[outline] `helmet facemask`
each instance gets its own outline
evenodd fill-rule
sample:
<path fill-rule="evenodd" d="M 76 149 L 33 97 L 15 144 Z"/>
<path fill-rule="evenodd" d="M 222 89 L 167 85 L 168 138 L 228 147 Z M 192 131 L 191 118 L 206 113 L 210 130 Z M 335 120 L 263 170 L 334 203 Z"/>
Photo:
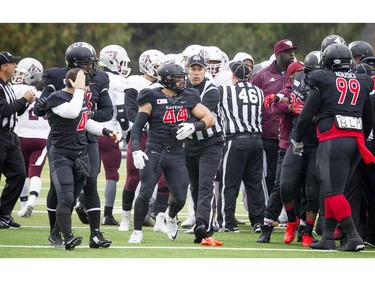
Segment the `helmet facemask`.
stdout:
<path fill-rule="evenodd" d="M 92 79 L 95 78 L 96 75 L 99 68 L 99 61 L 97 58 L 96 60 L 86 61 L 76 61 L 72 63 L 73 67 L 68 67 L 71 68 L 81 68 L 85 70 L 89 73 L 89 77 Z M 87 65 L 92 64 L 92 66 L 90 69 Z"/>
<path fill-rule="evenodd" d="M 162 82 L 163 86 L 168 89 L 175 91 L 179 94 L 183 92 L 186 88 L 188 79 L 187 74 L 171 74 L 165 78 Z"/>
<path fill-rule="evenodd" d="M 23 84 L 23 83 L 26 78 L 31 76 L 29 72 L 26 69 L 22 68 L 18 68 L 18 66 L 15 70 L 14 74 L 11 79 L 12 79 L 12 84 L 16 85 L 17 84 Z"/>

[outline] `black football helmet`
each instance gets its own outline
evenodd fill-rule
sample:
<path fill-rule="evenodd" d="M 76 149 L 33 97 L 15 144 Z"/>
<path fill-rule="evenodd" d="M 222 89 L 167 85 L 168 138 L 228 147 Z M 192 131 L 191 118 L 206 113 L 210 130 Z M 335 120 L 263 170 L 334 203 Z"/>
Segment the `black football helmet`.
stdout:
<path fill-rule="evenodd" d="M 364 41 L 352 41 L 348 46 L 350 50 L 352 53 L 353 58 L 354 58 L 358 57 L 360 62 L 364 59 L 364 58 L 369 57 L 374 55 L 374 51 L 372 47 L 368 42 Z"/>
<path fill-rule="evenodd" d="M 328 46 L 325 49 L 322 54 L 322 67 L 329 70 L 336 71 L 348 71 L 351 69 L 352 63 L 352 54 L 350 50 L 347 46 L 342 44 L 335 43 Z"/>
<path fill-rule="evenodd" d="M 356 64 L 353 69 L 353 73 L 358 74 L 365 74 L 371 77 L 372 76 L 372 72 L 371 68 L 368 64 L 364 63 L 359 63 L 361 64 Z"/>
<path fill-rule="evenodd" d="M 319 51 L 313 51 L 306 55 L 306 56 L 304 60 L 304 70 L 305 72 L 309 72 L 314 70 L 321 69 L 321 59 L 322 53 Z"/>
<path fill-rule="evenodd" d="M 182 93 L 186 87 L 187 83 L 187 74 L 184 69 L 182 65 L 173 61 L 167 61 L 169 62 L 165 62 L 157 68 L 158 78 L 158 83 L 159 83 L 166 88 L 175 91 L 177 91 L 177 93 Z M 183 77 L 183 85 L 178 87 L 177 83 L 180 82 Z"/>
<path fill-rule="evenodd" d="M 94 78 L 98 70 L 99 60 L 96 55 L 96 52 L 93 46 L 88 43 L 84 42 L 77 42 L 70 45 L 67 49 L 65 55 L 65 59 L 68 69 L 75 68 L 82 68 L 88 71 L 90 78 Z M 86 64 L 92 64 L 92 68 L 87 68 Z"/>
<path fill-rule="evenodd" d="M 327 35 L 329 36 L 325 37 L 321 43 L 321 50 L 319 51 L 323 52 L 327 46 L 332 45 L 330 44 L 336 43 L 344 45 L 346 45 L 346 43 L 344 39 L 341 36 L 332 34 L 333 35 Z"/>

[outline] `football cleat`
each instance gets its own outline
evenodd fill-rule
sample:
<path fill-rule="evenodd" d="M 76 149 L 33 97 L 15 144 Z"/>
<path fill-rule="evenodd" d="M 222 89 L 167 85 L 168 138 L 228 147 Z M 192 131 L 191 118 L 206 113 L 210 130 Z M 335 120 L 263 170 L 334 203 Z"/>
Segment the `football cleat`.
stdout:
<path fill-rule="evenodd" d="M 167 231 L 167 235 L 170 240 L 174 240 L 177 238 L 178 230 L 177 218 L 176 217 L 174 218 L 169 217 L 169 215 L 167 211 L 165 215 L 166 221 Z"/>
<path fill-rule="evenodd" d="M 74 250 L 76 246 L 80 245 L 82 242 L 82 237 L 77 237 L 71 236 L 71 238 L 67 239 L 69 240 L 65 242 L 65 249 L 70 251 Z"/>
<path fill-rule="evenodd" d="M 200 244 L 206 246 L 220 246 L 224 245 L 224 242 L 219 241 L 215 239 L 212 237 L 207 237 L 209 238 L 204 238 L 201 242 Z"/>
<path fill-rule="evenodd" d="M 143 241 L 143 234 L 141 230 L 139 231 L 134 230 L 134 231 L 129 240 L 128 239 L 128 243 L 137 244 L 142 243 Z"/>
<path fill-rule="evenodd" d="M 65 247 L 65 244 L 63 240 L 59 234 L 58 235 L 54 234 L 51 234 L 48 238 L 48 240 L 51 244 L 53 246 L 56 248 L 61 248 Z"/>
<path fill-rule="evenodd" d="M 284 234 L 284 243 L 289 244 L 294 240 L 295 236 L 295 231 L 297 231 L 300 221 L 298 217 L 295 218 L 297 219 L 293 222 L 288 222 L 286 230 Z"/>
<path fill-rule="evenodd" d="M 119 224 L 119 222 L 112 216 L 114 215 L 109 215 L 111 216 L 104 216 L 102 221 L 102 225 L 114 225 L 118 226 Z"/>
<path fill-rule="evenodd" d="M 269 243 L 270 241 L 271 236 L 274 226 L 272 225 L 262 225 L 261 228 L 261 234 L 259 238 L 258 238 L 256 242 L 259 243 Z"/>
<path fill-rule="evenodd" d="M 2 215 L 1 214 L 0 219 L 3 223 L 3 227 L 2 228 L 18 229 L 22 226 L 21 225 L 14 221 L 14 220 L 11 215 Z M 7 224 L 10 227 L 6 227 Z"/>
<path fill-rule="evenodd" d="M 98 248 L 102 247 L 103 248 L 107 248 L 111 246 L 112 241 L 107 239 L 103 237 L 102 233 L 98 231 L 95 231 L 91 233 L 90 238 L 89 247 L 92 248 Z"/>

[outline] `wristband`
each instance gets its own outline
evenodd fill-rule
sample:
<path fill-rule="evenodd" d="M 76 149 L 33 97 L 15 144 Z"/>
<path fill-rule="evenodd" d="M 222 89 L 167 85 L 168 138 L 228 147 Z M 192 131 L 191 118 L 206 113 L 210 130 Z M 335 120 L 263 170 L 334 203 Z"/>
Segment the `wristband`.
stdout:
<path fill-rule="evenodd" d="M 201 131 L 205 129 L 206 127 L 206 123 L 203 121 L 197 121 L 199 122 L 195 122 L 193 123 L 195 128 L 195 131 Z"/>
<path fill-rule="evenodd" d="M 90 110 L 89 113 L 89 118 L 92 119 L 93 119 L 94 115 L 95 115 L 95 111 L 94 110 Z"/>
<path fill-rule="evenodd" d="M 112 131 L 106 128 L 104 128 L 103 127 L 102 132 L 104 136 L 108 136 L 109 137 L 112 132 Z"/>

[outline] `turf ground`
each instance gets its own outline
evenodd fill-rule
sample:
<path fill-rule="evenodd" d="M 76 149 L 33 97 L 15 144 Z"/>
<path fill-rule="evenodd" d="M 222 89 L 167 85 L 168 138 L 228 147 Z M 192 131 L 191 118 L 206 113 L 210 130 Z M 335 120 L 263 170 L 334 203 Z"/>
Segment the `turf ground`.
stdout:
<path fill-rule="evenodd" d="M 129 270 L 145 263 L 156 270 L 160 267 L 159 262 L 165 259 L 164 263 L 175 264 L 176 268 L 183 269 L 191 263 L 198 268 L 202 265 L 213 265 L 215 272 L 227 268 L 231 263 L 235 267 L 242 265 L 251 277 L 254 270 L 259 273 L 271 267 L 273 270 L 290 259 L 294 259 L 292 264 L 316 264 L 325 267 L 327 263 L 332 264 L 338 262 L 338 266 L 343 269 L 358 268 L 369 263 L 375 266 L 375 249 L 367 248 L 363 251 L 358 253 L 329 251 L 318 251 L 305 248 L 295 241 L 289 245 L 283 244 L 283 236 L 284 228 L 276 228 L 271 238 L 271 243 L 265 244 L 255 243 L 260 234 L 250 232 L 251 227 L 241 201 L 242 195 L 238 199 L 236 216 L 239 220 L 246 221 L 246 225 L 239 225 L 240 233 L 215 233 L 214 237 L 225 244 L 220 247 L 208 247 L 193 243 L 194 235 L 184 233 L 185 229 L 180 227 L 177 241 L 170 241 L 165 234 L 152 231 L 152 227 L 144 227 L 143 232 L 144 243 L 135 245 L 127 243 L 131 232 L 120 232 L 115 226 L 101 226 L 104 236 L 114 242 L 109 249 L 92 249 L 88 248 L 89 236 L 89 227 L 80 222 L 75 212 L 73 214 L 73 227 L 74 235 L 83 237 L 83 243 L 73 251 L 66 251 L 62 249 L 53 248 L 47 240 L 49 233 L 48 219 L 46 209 L 46 199 L 49 183 L 47 162 L 42 175 L 43 187 L 34 210 L 30 218 L 17 218 L 17 211 L 21 209 L 18 202 L 12 215 L 22 226 L 19 230 L 0 230 L 0 259 L 9 262 L 9 266 L 17 266 L 19 259 L 28 259 L 27 264 L 34 263 L 33 258 L 38 265 L 41 258 L 43 264 L 52 262 L 51 266 L 56 266 L 55 259 L 58 265 L 68 262 L 71 267 L 78 266 L 74 260 L 81 257 L 80 263 L 98 264 L 102 266 L 108 261 L 117 266 L 116 270 L 121 271 L 124 266 Z M 114 213 L 115 218 L 121 220 L 121 203 L 122 189 L 125 178 L 125 169 L 126 161 L 123 160 L 117 192 Z M 104 172 L 101 172 L 98 179 L 99 193 L 104 207 Z M 187 205 L 179 215 L 179 220 L 183 221 L 187 215 Z M 101 274 L 94 270 L 92 274 Z M 252 266 L 251 270 L 245 267 Z M 349 267 L 344 267 L 347 262 Z M 351 276 L 346 273 L 345 277 Z M 2 179 L 1 188 L 4 183 Z M 219 266 L 223 264 L 223 269 Z"/>

